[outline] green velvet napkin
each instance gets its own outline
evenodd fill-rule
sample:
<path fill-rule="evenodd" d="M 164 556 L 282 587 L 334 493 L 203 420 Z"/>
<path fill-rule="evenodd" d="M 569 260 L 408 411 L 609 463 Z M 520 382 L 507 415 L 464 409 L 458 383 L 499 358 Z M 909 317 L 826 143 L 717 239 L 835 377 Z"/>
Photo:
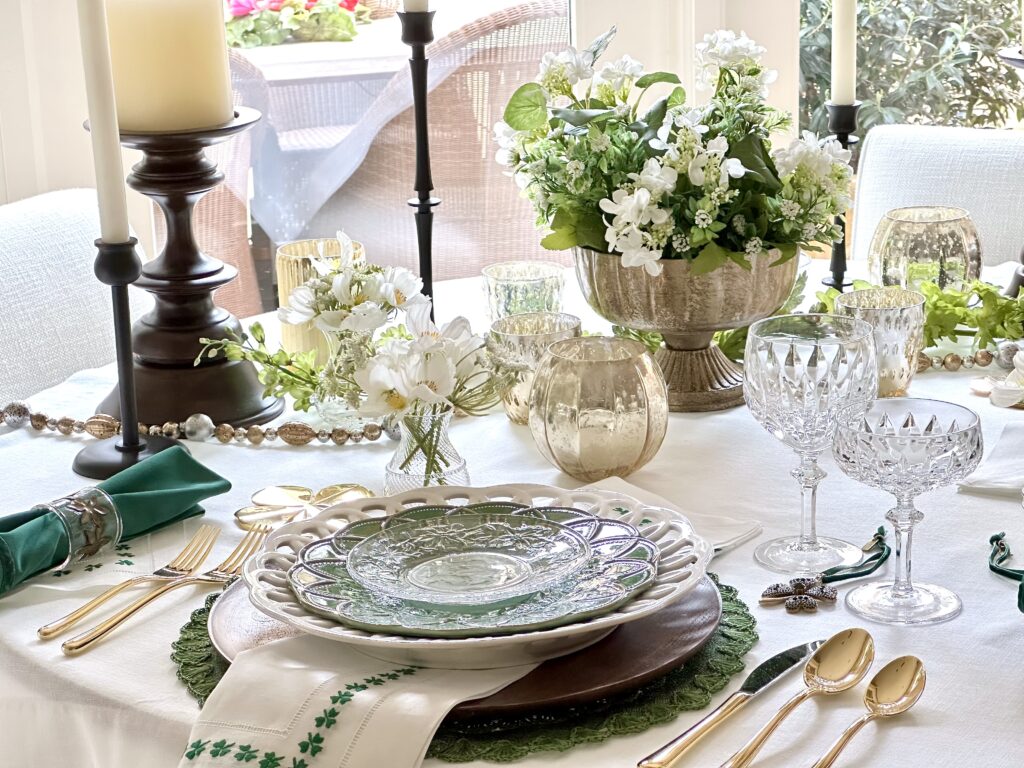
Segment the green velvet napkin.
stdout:
<path fill-rule="evenodd" d="M 122 541 L 153 531 L 167 525 L 203 513 L 197 502 L 230 490 L 230 483 L 195 460 L 184 450 L 176 445 L 102 482 L 98 486 L 112 498 L 121 514 L 123 525 Z M 0 518 L 0 596 L 35 574 L 59 565 L 68 555 L 68 540 L 63 524 L 54 513 L 41 510 L 31 510 Z"/>

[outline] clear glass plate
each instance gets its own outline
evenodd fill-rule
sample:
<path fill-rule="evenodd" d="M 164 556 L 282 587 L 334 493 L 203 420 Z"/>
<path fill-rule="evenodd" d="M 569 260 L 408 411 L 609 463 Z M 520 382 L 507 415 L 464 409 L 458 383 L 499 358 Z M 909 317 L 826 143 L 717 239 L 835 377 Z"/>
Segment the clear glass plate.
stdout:
<path fill-rule="evenodd" d="M 458 507 L 447 510 L 438 507 L 434 516 L 396 516 L 379 531 L 356 542 L 348 554 L 347 565 L 350 576 L 367 589 L 394 598 L 430 605 L 469 606 L 492 605 L 523 597 L 554 586 L 582 568 L 591 557 L 591 548 L 586 538 L 571 527 L 542 517 Z"/>
<path fill-rule="evenodd" d="M 394 598 L 367 588 L 354 578 L 349 563 L 356 547 L 385 530 L 403 531 L 412 521 L 454 516 L 499 514 L 493 502 L 456 508 L 438 506 L 414 508 L 398 516 L 359 521 L 348 526 L 333 536 L 310 543 L 299 552 L 296 564 L 288 571 L 288 584 L 301 604 L 309 610 L 354 628 L 375 632 L 417 637 L 463 638 L 518 633 L 562 626 L 613 611 L 651 584 L 656 576 L 660 549 L 625 521 L 601 518 L 577 509 L 554 507 L 518 507 L 503 502 L 505 515 L 512 506 L 512 516 L 558 524 L 575 532 L 588 544 L 590 553 L 581 568 L 564 576 L 558 584 L 521 599 L 483 606 L 434 605 Z"/>

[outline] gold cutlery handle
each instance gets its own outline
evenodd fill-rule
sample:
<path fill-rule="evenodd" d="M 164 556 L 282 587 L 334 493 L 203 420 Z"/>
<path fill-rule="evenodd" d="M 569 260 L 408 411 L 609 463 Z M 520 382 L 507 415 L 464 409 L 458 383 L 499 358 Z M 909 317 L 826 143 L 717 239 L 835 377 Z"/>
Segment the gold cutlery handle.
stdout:
<path fill-rule="evenodd" d="M 690 748 L 746 704 L 753 696 L 745 692 L 737 692 L 732 695 L 708 715 L 689 729 L 638 763 L 636 768 L 673 768 Z"/>
<path fill-rule="evenodd" d="M 814 695 L 812 691 L 805 689 L 797 694 L 784 704 L 774 716 L 752 737 L 750 741 L 725 762 L 719 768 L 744 768 L 752 762 L 765 743 L 783 721 L 802 703 Z"/>
<path fill-rule="evenodd" d="M 872 713 L 867 713 L 849 726 L 841 735 L 825 754 L 814 764 L 812 768 L 828 768 L 833 765 L 839 755 L 845 748 L 856 734 L 869 722 L 878 716 Z"/>
<path fill-rule="evenodd" d="M 152 590 L 117 613 L 86 632 L 76 636 L 63 643 L 62 648 L 63 652 L 68 655 L 73 655 L 88 649 L 92 644 L 104 637 L 148 604 L 164 594 L 180 587 L 208 580 L 199 575 L 182 577 L 160 586 Z"/>
<path fill-rule="evenodd" d="M 113 586 L 72 612 L 61 618 L 40 628 L 37 633 L 41 639 L 49 639 L 63 632 L 80 621 L 80 620 L 129 587 L 153 581 L 159 581 L 168 580 L 175 577 L 160 577 L 147 574 L 134 577 Z"/>

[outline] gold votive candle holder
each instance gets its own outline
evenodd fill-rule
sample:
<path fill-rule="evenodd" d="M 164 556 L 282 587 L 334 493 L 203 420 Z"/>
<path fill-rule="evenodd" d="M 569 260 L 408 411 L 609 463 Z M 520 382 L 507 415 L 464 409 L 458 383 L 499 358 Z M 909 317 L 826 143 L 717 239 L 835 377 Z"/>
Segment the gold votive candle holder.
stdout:
<path fill-rule="evenodd" d="M 592 482 L 608 477 L 629 475 L 652 459 L 661 446 L 667 430 L 668 410 L 667 388 L 661 370 L 643 343 L 630 339 L 590 336 L 553 342 L 537 368 L 530 397 L 529 424 L 538 449 L 551 463 L 578 480 Z"/>
<path fill-rule="evenodd" d="M 509 419 L 514 423 L 524 425 L 528 423 L 529 409 L 529 398 L 537 365 L 546 353 L 550 345 L 555 342 L 581 336 L 581 319 L 570 314 L 553 312 L 539 312 L 507 316 L 493 323 L 488 341 L 488 348 L 501 389 L 504 409 Z"/>
<path fill-rule="evenodd" d="M 873 326 L 878 374 L 878 397 L 905 397 L 917 368 L 917 356 L 923 345 L 923 333 L 925 296 L 919 292 L 895 287 L 863 289 L 839 295 L 835 300 L 835 313 L 863 320 Z"/>
<path fill-rule="evenodd" d="M 294 241 L 282 244 L 277 248 L 275 265 L 277 280 L 279 306 L 287 306 L 293 290 L 317 275 L 312 265 L 313 258 L 335 263 L 341 256 L 341 242 L 335 238 L 316 238 Z M 317 363 L 322 366 L 329 359 L 330 350 L 324 334 L 310 322 L 302 325 L 281 324 L 281 342 L 284 349 L 293 354 L 315 349 L 317 353 Z M 354 256 L 358 259 L 365 257 L 362 243 L 353 242 Z"/>

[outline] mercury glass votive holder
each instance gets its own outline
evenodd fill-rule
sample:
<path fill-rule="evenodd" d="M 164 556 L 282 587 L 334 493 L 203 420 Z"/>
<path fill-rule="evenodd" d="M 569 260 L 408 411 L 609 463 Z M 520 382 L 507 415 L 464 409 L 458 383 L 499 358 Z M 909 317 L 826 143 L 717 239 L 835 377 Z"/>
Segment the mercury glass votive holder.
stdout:
<path fill-rule="evenodd" d="M 627 339 L 590 336 L 554 342 L 538 366 L 530 396 L 529 425 L 538 449 L 551 463 L 578 480 L 592 482 L 608 477 L 629 475 L 652 459 L 661 446 L 666 433 L 668 417 L 667 389 L 661 370 L 643 343 Z"/>
<path fill-rule="evenodd" d="M 538 312 L 507 316 L 493 323 L 487 345 L 501 390 L 504 409 L 509 419 L 516 424 L 528 424 L 529 398 L 537 365 L 543 357 L 552 343 L 581 336 L 581 320 L 570 314 L 551 312 Z"/>
<path fill-rule="evenodd" d="M 560 312 L 564 283 L 564 270 L 562 266 L 553 262 L 533 261 L 509 261 L 490 265 L 482 269 L 485 294 L 492 322 L 511 315 L 538 312 Z"/>
<path fill-rule="evenodd" d="M 835 314 L 865 320 L 873 327 L 878 375 L 878 397 L 901 397 L 906 394 L 917 368 L 917 355 L 923 345 L 923 333 L 925 296 L 917 291 L 891 287 L 865 289 L 839 295 L 835 300 Z"/>
<path fill-rule="evenodd" d="M 892 285 L 916 290 L 925 281 L 934 282 L 941 288 L 953 288 L 959 290 L 979 276 L 981 267 L 981 247 L 978 232 L 968 212 L 964 209 L 947 206 L 913 206 L 889 210 L 877 226 L 869 247 L 869 267 L 873 282 L 888 286 Z"/>

